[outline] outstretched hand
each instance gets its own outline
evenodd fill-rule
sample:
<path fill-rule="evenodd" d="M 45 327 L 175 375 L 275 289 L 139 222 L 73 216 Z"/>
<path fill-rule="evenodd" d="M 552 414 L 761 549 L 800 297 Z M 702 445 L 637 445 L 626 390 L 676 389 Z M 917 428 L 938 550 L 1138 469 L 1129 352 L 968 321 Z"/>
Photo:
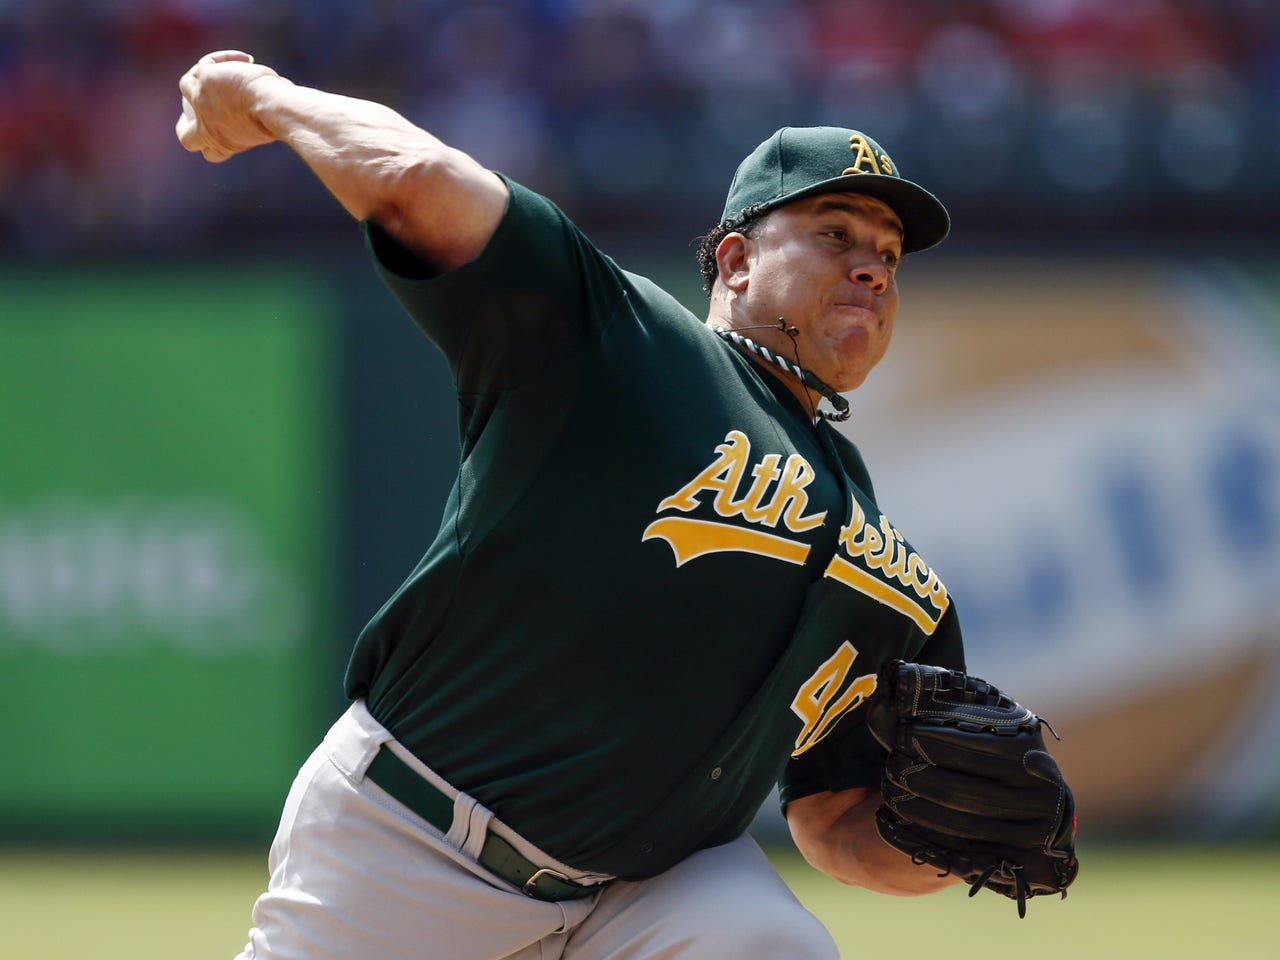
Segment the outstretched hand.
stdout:
<path fill-rule="evenodd" d="M 203 56 L 179 81 L 182 98 L 182 111 L 175 128 L 178 139 L 187 151 L 201 153 L 207 161 L 218 163 L 254 147 L 277 139 L 254 116 L 252 87 L 265 78 L 283 79 L 273 69 L 255 63 L 251 55 L 240 51 L 224 50 Z"/>

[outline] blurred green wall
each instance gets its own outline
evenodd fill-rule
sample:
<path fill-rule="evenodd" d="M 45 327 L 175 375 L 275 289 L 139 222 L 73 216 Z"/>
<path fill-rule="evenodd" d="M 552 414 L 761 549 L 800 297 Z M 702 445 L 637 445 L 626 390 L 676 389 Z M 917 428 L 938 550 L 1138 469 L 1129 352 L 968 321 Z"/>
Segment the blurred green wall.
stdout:
<path fill-rule="evenodd" d="M 7 732 L 9 762 L 0 778 L 0 831 L 9 836 L 126 837 L 263 829 L 276 815 L 279 794 L 314 736 L 335 642 L 334 552 L 337 514 L 332 465 L 337 404 L 332 388 L 337 318 L 308 278 L 286 270 L 138 268 L 5 270 L 0 279 L 0 640 L 0 723 Z"/>

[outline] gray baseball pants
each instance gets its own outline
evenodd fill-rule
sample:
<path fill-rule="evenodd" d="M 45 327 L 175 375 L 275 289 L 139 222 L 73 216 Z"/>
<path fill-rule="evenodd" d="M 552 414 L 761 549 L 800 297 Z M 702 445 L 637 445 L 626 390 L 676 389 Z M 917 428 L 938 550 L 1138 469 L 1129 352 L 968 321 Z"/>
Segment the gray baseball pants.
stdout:
<path fill-rule="evenodd" d="M 288 796 L 278 832 L 270 850 L 268 890 L 255 903 L 250 939 L 238 960 L 650 960 L 766 960 L 838 960 L 839 954 L 826 929 L 799 903 L 750 836 L 697 853 L 658 877 L 639 882 L 613 881 L 587 897 L 556 903 L 532 899 L 477 864 L 474 858 L 489 830 L 497 831 L 528 858 L 584 883 L 597 878 L 556 862 L 509 829 L 472 798 L 453 789 L 396 743 L 359 702 L 342 716 L 301 769 Z M 453 827 L 444 835 L 363 776 L 379 749 L 392 749 L 437 787 L 455 796 Z"/>

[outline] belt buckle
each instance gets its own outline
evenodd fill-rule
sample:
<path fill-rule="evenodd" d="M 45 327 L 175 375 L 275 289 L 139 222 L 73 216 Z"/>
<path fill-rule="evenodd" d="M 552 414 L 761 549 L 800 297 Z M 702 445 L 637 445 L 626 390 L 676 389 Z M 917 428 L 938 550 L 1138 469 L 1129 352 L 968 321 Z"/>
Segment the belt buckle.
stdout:
<path fill-rule="evenodd" d="M 555 901 L 583 895 L 577 892 L 587 889 L 586 885 L 577 883 L 561 872 L 548 868 L 540 868 L 525 881 L 523 891 L 526 895 L 536 899 Z M 539 881 L 546 879 L 558 882 L 574 890 L 570 897 L 557 896 L 551 891 L 546 891 L 539 887 Z"/>

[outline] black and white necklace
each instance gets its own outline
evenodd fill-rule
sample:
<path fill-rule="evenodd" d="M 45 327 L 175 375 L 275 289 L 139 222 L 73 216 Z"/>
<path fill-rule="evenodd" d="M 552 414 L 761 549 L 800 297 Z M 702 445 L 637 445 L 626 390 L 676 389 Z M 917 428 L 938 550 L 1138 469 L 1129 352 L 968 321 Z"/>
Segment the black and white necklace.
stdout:
<path fill-rule="evenodd" d="M 817 416 L 829 421 L 840 422 L 848 420 L 851 414 L 850 406 L 847 400 L 813 373 L 791 362 L 736 331 L 718 325 L 711 328 L 724 341 L 742 348 L 776 366 L 800 380 L 805 386 L 817 392 L 826 399 L 836 408 L 834 412 L 823 409 L 814 410 Z M 779 318 L 776 328 L 793 335 L 794 328 L 788 328 L 784 318 Z M 761 328 L 775 328 L 771 324 Z"/>

